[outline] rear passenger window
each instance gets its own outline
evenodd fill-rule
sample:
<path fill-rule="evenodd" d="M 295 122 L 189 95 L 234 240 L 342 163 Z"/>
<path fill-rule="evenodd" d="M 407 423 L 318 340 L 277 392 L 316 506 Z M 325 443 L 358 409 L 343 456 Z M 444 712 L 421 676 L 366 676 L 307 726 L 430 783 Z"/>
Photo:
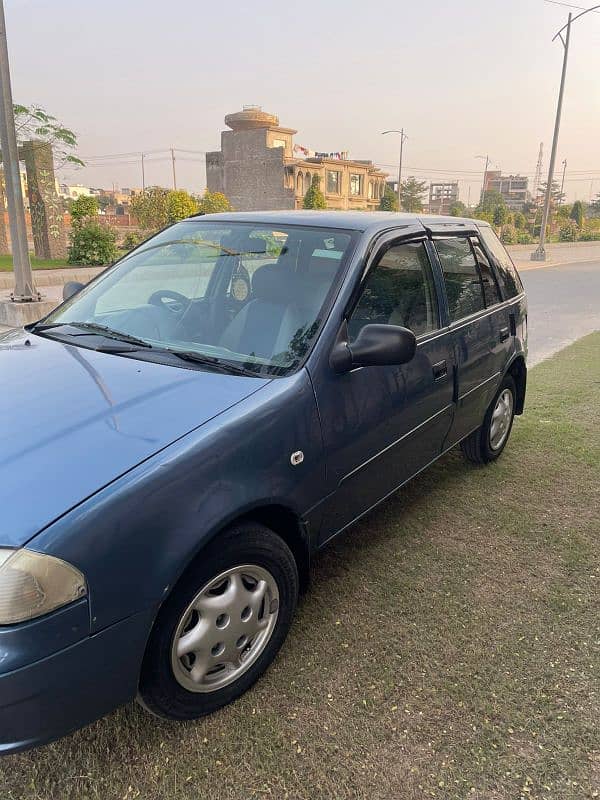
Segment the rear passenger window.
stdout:
<path fill-rule="evenodd" d="M 486 307 L 493 306 L 501 301 L 501 297 L 496 279 L 488 258 L 477 239 L 471 239 L 471 242 L 479 268 L 483 288 Z"/>
<path fill-rule="evenodd" d="M 485 308 L 483 289 L 474 255 L 469 240 L 464 238 L 455 237 L 446 239 L 436 240 L 435 244 L 441 264 L 446 288 L 449 310 L 450 321 L 452 322 L 480 311 Z"/>
<path fill-rule="evenodd" d="M 349 320 L 349 339 L 354 340 L 364 325 L 371 323 L 396 325 L 408 328 L 417 336 L 439 329 L 439 318 L 437 298 L 430 262 L 423 243 L 408 243 L 390 247 L 380 258 L 378 262 L 371 270 L 365 282 L 362 295 Z"/>
<path fill-rule="evenodd" d="M 481 237 L 485 246 L 493 259 L 493 264 L 497 272 L 499 281 L 505 298 L 510 298 L 519 294 L 523 291 L 523 287 L 517 272 L 510 257 L 494 232 L 491 228 L 482 225 L 479 229 Z"/>

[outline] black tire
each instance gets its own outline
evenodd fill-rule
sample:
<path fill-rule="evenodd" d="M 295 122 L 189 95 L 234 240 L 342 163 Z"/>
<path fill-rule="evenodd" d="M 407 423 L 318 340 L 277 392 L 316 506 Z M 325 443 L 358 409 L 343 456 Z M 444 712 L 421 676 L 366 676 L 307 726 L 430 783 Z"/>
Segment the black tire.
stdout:
<path fill-rule="evenodd" d="M 211 713 L 233 701 L 251 687 L 270 665 L 286 638 L 293 618 L 298 598 L 299 582 L 297 566 L 291 551 L 284 541 L 272 531 L 261 524 L 250 522 L 233 526 L 212 541 L 181 579 L 157 615 L 148 643 L 142 666 L 137 700 L 149 711 L 162 718 L 181 720 L 195 719 Z M 234 682 L 220 688 L 202 692 L 188 691 L 175 676 L 171 660 L 174 636 L 186 610 L 201 589 L 217 576 L 231 568 L 248 564 L 255 565 L 268 571 L 275 581 L 279 595 L 277 618 L 267 643 L 258 657 L 244 673 Z"/>
<path fill-rule="evenodd" d="M 511 375 L 506 375 L 503 380 L 487 410 L 482 425 L 461 442 L 461 448 L 464 455 L 471 462 L 477 464 L 487 464 L 497 459 L 503 451 L 509 439 L 514 419 L 514 413 L 516 397 L 516 385 Z M 507 390 L 512 393 L 512 412 L 505 437 L 500 446 L 495 449 L 491 446 L 490 439 L 492 416 L 500 395 Z"/>

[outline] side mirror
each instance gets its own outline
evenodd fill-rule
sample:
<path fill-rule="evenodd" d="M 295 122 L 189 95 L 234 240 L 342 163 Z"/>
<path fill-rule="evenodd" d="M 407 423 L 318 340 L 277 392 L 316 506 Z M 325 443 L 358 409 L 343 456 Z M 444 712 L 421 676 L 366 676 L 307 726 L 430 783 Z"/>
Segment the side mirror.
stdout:
<path fill-rule="evenodd" d="M 415 354 L 416 348 L 416 338 L 413 332 L 406 328 L 400 326 L 379 324 L 369 324 L 364 326 L 352 344 L 348 342 L 347 322 L 344 322 L 338 334 L 337 340 L 330 357 L 330 364 L 334 371 L 341 374 L 357 367 L 370 366 L 400 365 L 411 361 Z"/>
<path fill-rule="evenodd" d="M 63 291 L 63 301 L 67 300 L 78 292 L 84 288 L 84 284 L 76 281 L 69 281 L 64 284 Z"/>

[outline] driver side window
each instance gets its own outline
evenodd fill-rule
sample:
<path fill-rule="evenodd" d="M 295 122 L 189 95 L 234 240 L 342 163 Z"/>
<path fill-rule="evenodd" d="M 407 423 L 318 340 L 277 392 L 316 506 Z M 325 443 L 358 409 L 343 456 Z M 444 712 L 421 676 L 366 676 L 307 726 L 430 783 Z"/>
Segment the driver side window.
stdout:
<path fill-rule="evenodd" d="M 355 339 L 362 328 L 367 324 L 374 323 L 396 325 L 408 328 L 417 336 L 437 330 L 439 326 L 439 311 L 436 291 L 430 262 L 423 242 L 415 242 L 395 245 L 386 250 L 369 272 L 360 298 L 349 321 L 349 332 L 351 342 Z"/>

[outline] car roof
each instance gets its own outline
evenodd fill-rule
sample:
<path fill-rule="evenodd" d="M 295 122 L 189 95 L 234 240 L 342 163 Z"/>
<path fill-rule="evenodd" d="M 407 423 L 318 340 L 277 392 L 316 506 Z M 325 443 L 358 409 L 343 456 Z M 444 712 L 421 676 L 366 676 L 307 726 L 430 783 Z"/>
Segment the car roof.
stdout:
<path fill-rule="evenodd" d="M 321 227 L 351 230 L 373 233 L 395 227 L 413 227 L 420 228 L 424 231 L 446 229 L 474 228 L 480 226 L 489 227 L 487 222 L 467 218 L 419 213 L 410 213 L 355 211 L 280 210 L 276 211 L 229 212 L 205 215 L 196 215 L 188 219 L 212 221 L 244 222 L 287 225 L 309 225 L 313 227 Z"/>

